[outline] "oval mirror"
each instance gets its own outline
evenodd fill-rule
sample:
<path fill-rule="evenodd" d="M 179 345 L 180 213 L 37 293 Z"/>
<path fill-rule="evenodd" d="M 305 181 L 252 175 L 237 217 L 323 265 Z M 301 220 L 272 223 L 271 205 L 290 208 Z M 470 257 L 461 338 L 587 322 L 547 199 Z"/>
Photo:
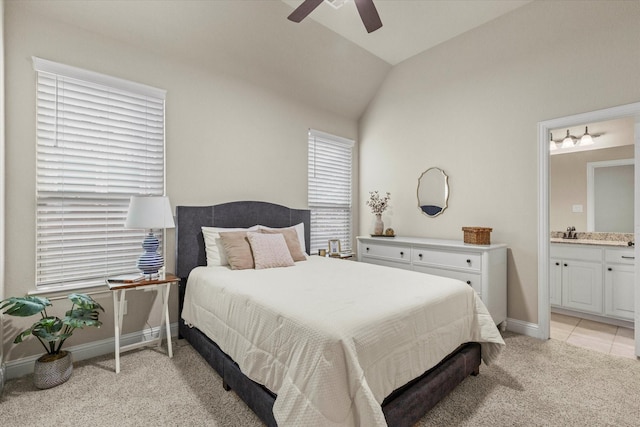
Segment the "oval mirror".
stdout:
<path fill-rule="evenodd" d="M 419 209 L 426 215 L 430 217 L 434 217 L 440 215 L 447 207 L 449 194 L 448 177 L 442 169 L 433 166 L 422 173 L 418 180 L 417 196 Z"/>

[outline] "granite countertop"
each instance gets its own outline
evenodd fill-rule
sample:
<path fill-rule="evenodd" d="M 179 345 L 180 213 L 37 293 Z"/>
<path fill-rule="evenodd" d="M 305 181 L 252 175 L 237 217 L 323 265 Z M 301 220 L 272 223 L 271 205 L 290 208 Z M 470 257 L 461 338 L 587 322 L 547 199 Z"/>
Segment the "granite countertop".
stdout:
<path fill-rule="evenodd" d="M 573 239 L 569 239 L 563 238 L 564 232 L 553 231 L 555 232 L 551 232 L 550 242 L 553 243 L 574 244 L 591 245 L 614 247 L 629 247 L 629 242 L 634 242 L 634 233 L 617 233 L 595 232 L 579 232 L 575 233 L 577 238 Z"/>
<path fill-rule="evenodd" d="M 628 242 L 624 241 L 614 241 L 594 239 L 579 239 L 551 238 L 551 243 L 575 244 L 590 245 L 608 246 L 621 247 L 629 247 Z"/>

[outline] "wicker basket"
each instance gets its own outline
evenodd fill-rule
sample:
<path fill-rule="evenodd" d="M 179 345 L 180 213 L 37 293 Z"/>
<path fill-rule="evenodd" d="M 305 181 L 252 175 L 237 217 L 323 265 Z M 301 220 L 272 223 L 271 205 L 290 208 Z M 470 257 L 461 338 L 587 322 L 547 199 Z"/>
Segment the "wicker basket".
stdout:
<path fill-rule="evenodd" d="M 464 243 L 482 245 L 490 245 L 490 234 L 493 228 L 479 227 L 462 227 L 464 234 Z"/>

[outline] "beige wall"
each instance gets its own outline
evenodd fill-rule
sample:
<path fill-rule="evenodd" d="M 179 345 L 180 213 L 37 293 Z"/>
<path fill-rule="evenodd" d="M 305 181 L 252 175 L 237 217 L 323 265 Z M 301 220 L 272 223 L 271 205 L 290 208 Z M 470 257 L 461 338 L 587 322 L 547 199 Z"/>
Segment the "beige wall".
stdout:
<path fill-rule="evenodd" d="M 629 145 L 605 149 L 563 154 L 550 156 L 549 165 L 549 203 L 550 209 L 549 218 L 551 231 L 564 231 L 569 226 L 575 226 L 578 232 L 587 231 L 587 163 L 601 161 L 634 158 L 634 145 Z M 583 213 L 572 213 L 572 207 L 575 203 L 583 205 Z"/>
<path fill-rule="evenodd" d="M 386 226 L 393 227 L 398 234 L 442 238 L 462 239 L 462 226 L 487 226 L 493 228 L 492 241 L 508 243 L 508 317 L 526 322 L 537 323 L 538 278 L 537 273 L 538 182 L 537 123 L 545 120 L 640 101 L 640 2 L 597 1 L 581 2 L 537 1 L 406 61 L 393 68 L 360 122 L 360 203 L 364 205 L 366 192 L 373 190 L 388 191 L 392 194 L 391 208 L 383 217 Z M 436 218 L 426 218 L 416 207 L 416 185 L 420 173 L 432 166 L 440 167 L 449 175 L 451 192 L 448 210 Z M 374 217 L 363 208 L 360 215 L 360 234 L 370 234 Z"/>
<path fill-rule="evenodd" d="M 4 194 L 5 182 L 4 138 L 5 120 L 4 108 L 5 104 L 4 97 L 4 10 L 4 1 L 0 0 L 0 130 L 0 160 L 0 212 L 4 212 L 5 200 Z M 0 300 L 4 299 L 4 276 L 5 254 L 4 236 L 5 232 L 4 221 L 4 216 L 0 213 Z M 3 369 L 4 359 L 4 348 L 2 344 L 4 341 L 4 316 L 0 313 L 0 392 L 1 394 L 4 382 L 4 373 Z"/>
<path fill-rule="evenodd" d="M 41 16 L 24 12 L 18 1 L 5 3 L 6 83 L 6 183 L 6 224 L 6 296 L 22 295 L 35 289 L 34 223 L 35 201 L 35 83 L 31 57 L 35 56 L 146 84 L 167 90 L 166 128 L 167 192 L 173 206 L 210 204 L 235 200 L 264 200 L 299 208 L 307 208 L 307 128 L 313 128 L 353 139 L 357 137 L 357 122 L 275 94 L 239 80 L 201 68 L 160 53 L 152 53 L 68 26 L 62 25 Z M 128 295 L 128 314 L 125 320 L 124 333 L 143 330 L 148 316 L 152 327 L 159 323 L 158 305 L 151 294 L 141 293 Z M 18 329 L 31 323 L 11 317 L 4 343 L 8 361 L 43 352 L 35 341 L 15 346 L 10 343 Z M 100 318 L 106 323 L 101 329 L 78 331 L 67 343 L 72 345 L 113 336 L 111 295 L 105 294 L 98 297 L 108 312 Z M 166 263 L 169 272 L 174 268 L 174 231 L 168 231 Z M 177 322 L 177 289 L 174 288 L 171 304 L 171 322 Z M 67 301 L 55 301 L 59 312 L 68 309 Z"/>

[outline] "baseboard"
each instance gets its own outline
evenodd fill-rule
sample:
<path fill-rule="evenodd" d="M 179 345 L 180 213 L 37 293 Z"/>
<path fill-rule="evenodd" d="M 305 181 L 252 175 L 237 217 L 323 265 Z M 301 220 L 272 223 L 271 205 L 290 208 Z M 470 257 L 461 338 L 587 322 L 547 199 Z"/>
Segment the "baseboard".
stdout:
<path fill-rule="evenodd" d="M 72 352 L 74 362 L 83 360 L 115 352 L 115 337 L 103 340 L 95 341 L 70 347 L 64 349 Z M 33 373 L 34 363 L 41 355 L 31 356 L 6 362 L 6 380 L 16 378 Z M 161 327 L 159 326 L 140 331 L 123 335 L 120 337 L 121 346 L 132 344 L 142 341 L 148 341 L 154 339 L 160 333 Z M 178 334 L 178 322 L 170 324 L 171 336 L 176 338 Z M 3 372 L 0 372 L 1 377 Z"/>
<path fill-rule="evenodd" d="M 0 366 L 0 396 L 1 396 L 3 391 L 6 378 L 6 365 L 5 363 L 1 363 Z"/>
<path fill-rule="evenodd" d="M 507 329 L 508 331 L 540 339 L 541 337 L 539 326 L 538 324 L 531 323 L 516 319 L 512 319 L 508 318 L 507 321 Z"/>

